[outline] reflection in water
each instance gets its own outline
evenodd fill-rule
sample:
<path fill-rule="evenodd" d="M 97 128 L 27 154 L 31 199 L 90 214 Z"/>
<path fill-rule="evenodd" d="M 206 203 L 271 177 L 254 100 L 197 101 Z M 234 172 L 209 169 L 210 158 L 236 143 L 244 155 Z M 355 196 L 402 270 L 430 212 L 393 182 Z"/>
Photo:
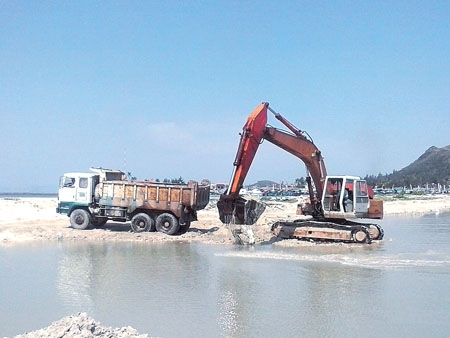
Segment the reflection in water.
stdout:
<path fill-rule="evenodd" d="M 128 316 L 132 316 L 133 326 L 148 331 L 149 322 L 157 329 L 166 325 L 170 320 L 176 320 L 179 325 L 173 326 L 172 331 L 183 335 L 183 324 L 190 324 L 189 320 L 200 318 L 206 306 L 202 304 L 208 284 L 207 275 L 207 264 L 202 264 L 203 258 L 189 244 L 179 243 L 148 244 L 143 243 L 70 243 L 62 246 L 59 254 L 56 287 L 64 306 L 71 312 L 86 311 L 100 322 L 123 322 Z M 147 314 L 135 317 L 135 313 Z"/>
<path fill-rule="evenodd" d="M 94 276 L 91 247 L 89 246 L 79 246 L 67 250 L 71 253 L 62 256 L 58 262 L 56 285 L 57 290 L 63 302 L 67 306 L 74 306 L 90 313 L 93 309 L 93 302 L 91 294 L 92 287 L 91 283 Z"/>
<path fill-rule="evenodd" d="M 395 218 L 383 220 L 383 226 L 387 233 L 386 240 L 376 245 L 320 246 L 286 248 L 269 246 L 257 246 L 253 248 L 219 247 L 198 244 L 178 243 L 68 243 L 48 244 L 41 247 L 0 248 L 0 289 L 6 295 L 1 303 L 0 334 L 9 336 L 48 325 L 52 321 L 79 311 L 85 311 L 106 326 L 118 327 L 128 325 L 152 336 L 171 337 L 313 337 L 317 336 L 326 337 L 442 337 L 448 335 L 450 324 L 446 322 L 450 293 L 448 282 L 450 275 L 450 218 L 437 217 Z"/>
<path fill-rule="evenodd" d="M 373 304 L 377 303 L 380 307 L 379 298 L 379 293 L 383 288 L 384 280 L 383 282 L 384 275 L 382 271 L 371 269 L 347 268 L 330 264 L 315 264 L 310 267 L 310 272 L 307 279 L 307 297 L 305 303 L 309 310 L 306 313 L 305 324 L 316 326 L 320 337 L 351 336 L 358 332 L 363 334 L 368 328 L 368 323 L 374 324 L 372 318 L 366 314 L 372 312 L 362 304 Z M 369 333 L 364 333 L 363 336 L 367 337 Z"/>
<path fill-rule="evenodd" d="M 233 291 L 225 291 L 220 295 L 219 304 L 219 318 L 218 323 L 224 337 L 235 337 L 239 327 L 237 322 L 238 316 L 236 312 L 237 303 L 238 303 L 236 295 Z"/>
<path fill-rule="evenodd" d="M 278 336 L 282 332 L 297 336 L 310 336 L 314 333 L 324 337 L 335 337 L 337 332 L 342 332 L 344 337 L 350 326 L 357 329 L 360 325 L 353 322 L 354 318 L 360 316 L 359 312 L 366 307 L 362 303 L 376 301 L 383 284 L 384 272 L 379 270 L 350 267 L 327 260 L 319 260 L 323 253 L 323 248 L 320 248 L 321 254 L 314 258 L 313 249 L 307 255 L 302 252 L 304 248 L 297 249 L 269 250 L 236 250 L 219 253 L 215 256 L 221 258 L 228 264 L 221 266 L 222 275 L 220 287 L 223 291 L 221 299 L 221 315 L 220 320 L 223 337 Z M 336 251 L 335 247 L 330 247 L 330 251 Z M 336 254 L 329 254 L 329 259 Z"/>

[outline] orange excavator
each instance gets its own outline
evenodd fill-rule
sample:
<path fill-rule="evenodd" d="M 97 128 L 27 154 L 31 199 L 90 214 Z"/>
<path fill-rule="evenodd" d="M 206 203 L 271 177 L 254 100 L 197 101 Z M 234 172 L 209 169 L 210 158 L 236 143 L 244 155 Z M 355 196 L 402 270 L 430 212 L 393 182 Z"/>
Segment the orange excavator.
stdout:
<path fill-rule="evenodd" d="M 294 238 L 304 240 L 370 243 L 374 240 L 381 240 L 384 235 L 383 229 L 377 224 L 356 222 L 351 219 L 383 219 L 383 201 L 373 199 L 373 190 L 367 185 L 366 181 L 357 176 L 327 176 L 325 165 L 320 151 L 306 132 L 300 130 L 271 108 L 266 101 L 255 108 L 248 118 L 244 126 L 235 160 L 233 174 L 227 191 L 221 195 L 217 204 L 220 220 L 225 224 L 233 224 L 250 225 L 255 224 L 265 209 L 265 204 L 252 199 L 247 200 L 239 195 L 240 191 L 260 144 L 266 140 L 297 157 L 305 164 L 307 171 L 306 181 L 308 186 L 309 201 L 298 206 L 297 213 L 306 216 L 294 221 L 279 221 L 272 225 L 272 231 L 275 236 L 282 238 Z M 267 114 L 269 110 L 289 131 L 280 130 L 267 124 Z"/>

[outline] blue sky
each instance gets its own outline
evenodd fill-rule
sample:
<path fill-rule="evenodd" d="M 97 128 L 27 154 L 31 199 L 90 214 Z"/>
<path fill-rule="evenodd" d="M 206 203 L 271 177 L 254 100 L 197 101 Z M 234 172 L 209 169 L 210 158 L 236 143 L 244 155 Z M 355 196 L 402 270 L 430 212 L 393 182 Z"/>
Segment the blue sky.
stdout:
<path fill-rule="evenodd" d="M 174 1 L 0 1 L 0 191 L 56 191 L 60 174 L 69 171 L 86 171 L 92 166 L 122 169 L 140 178 L 176 178 L 229 182 L 241 128 L 247 117 L 260 102 L 265 101 L 299 128 L 308 131 L 323 154 L 329 174 L 360 175 L 386 173 L 401 169 L 416 159 L 430 146 L 442 147 L 450 144 L 450 1 Z M 245 183 L 264 179 L 291 182 L 305 174 L 304 166 L 299 160 L 265 141 L 261 146 Z M 271 116 L 268 123 L 282 127 Z"/>

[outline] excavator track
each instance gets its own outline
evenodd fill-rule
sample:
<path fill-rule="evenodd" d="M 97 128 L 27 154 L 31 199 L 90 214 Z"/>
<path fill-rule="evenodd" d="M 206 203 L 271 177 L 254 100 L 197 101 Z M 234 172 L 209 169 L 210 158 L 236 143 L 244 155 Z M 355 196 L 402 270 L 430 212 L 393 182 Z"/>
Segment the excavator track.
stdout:
<path fill-rule="evenodd" d="M 274 234 L 278 237 L 286 239 L 292 239 L 320 241 L 345 242 L 348 243 L 363 243 L 370 244 L 374 240 L 380 240 L 384 237 L 384 232 L 382 228 L 375 224 L 365 224 L 348 221 L 344 221 L 316 220 L 312 219 L 310 220 L 299 220 L 287 222 L 281 221 L 274 223 L 271 229 Z"/>

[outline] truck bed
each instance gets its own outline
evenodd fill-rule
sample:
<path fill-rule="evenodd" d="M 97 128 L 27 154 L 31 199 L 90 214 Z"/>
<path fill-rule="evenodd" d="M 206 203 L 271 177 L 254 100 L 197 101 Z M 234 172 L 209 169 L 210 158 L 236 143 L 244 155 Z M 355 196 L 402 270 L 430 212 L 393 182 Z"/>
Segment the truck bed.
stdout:
<path fill-rule="evenodd" d="M 117 207 L 127 208 L 130 214 L 137 209 L 147 209 L 162 211 L 170 211 L 180 218 L 183 208 L 187 207 L 193 210 L 199 210 L 204 209 L 209 202 L 210 190 L 210 183 L 199 183 L 195 181 L 190 181 L 186 184 L 172 184 L 148 182 L 136 181 L 103 181 L 96 187 L 95 197 L 100 205 L 107 205 Z"/>

